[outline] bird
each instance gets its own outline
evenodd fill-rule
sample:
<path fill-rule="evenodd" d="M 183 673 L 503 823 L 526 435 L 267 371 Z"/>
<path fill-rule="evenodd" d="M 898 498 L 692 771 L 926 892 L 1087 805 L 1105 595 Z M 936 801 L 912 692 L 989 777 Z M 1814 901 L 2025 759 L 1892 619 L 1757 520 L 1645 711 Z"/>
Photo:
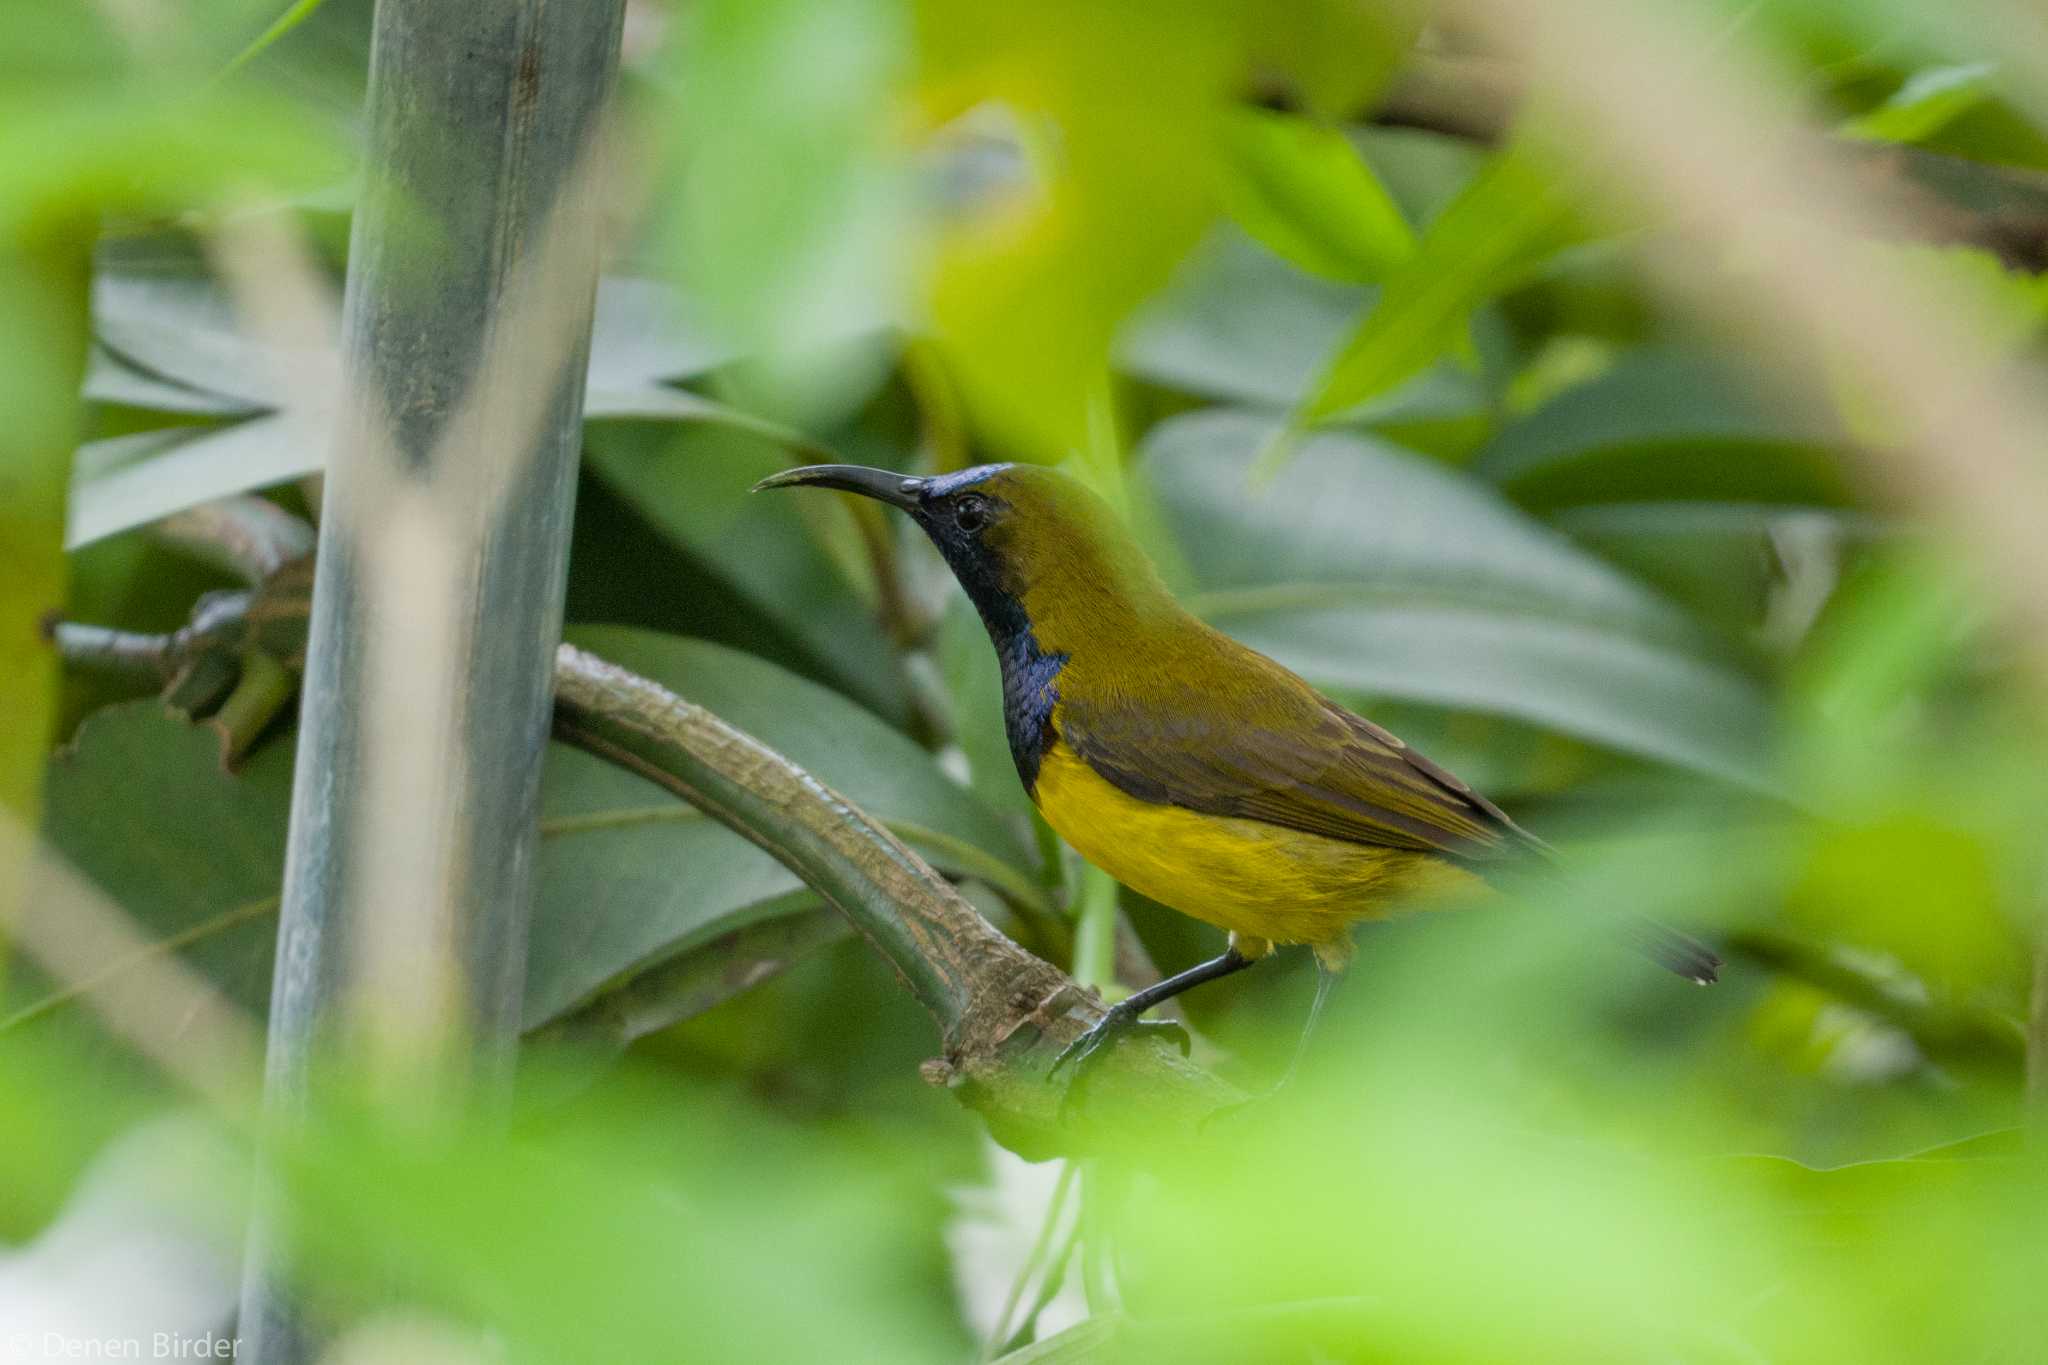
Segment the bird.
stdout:
<path fill-rule="evenodd" d="M 1091 1058 L 1160 1002 L 1269 958 L 1279 946 L 1306 945 L 1319 966 L 1317 992 L 1293 1059 L 1298 1062 L 1332 983 L 1352 960 L 1354 924 L 1484 886 L 1517 868 L 1549 868 L 1554 850 L 1477 791 L 1385 729 L 1330 699 L 1289 669 L 1205 623 L 1178 602 L 1112 508 L 1082 482 L 1046 465 L 1000 462 L 927 477 L 851 464 L 806 465 L 769 476 L 755 488 L 835 488 L 903 510 L 933 543 L 979 614 L 1000 661 L 1007 745 L 1023 787 L 1047 823 L 1088 862 L 1156 902 L 1227 931 L 1225 952 L 1123 998 L 1060 1054 L 1051 1070 Z M 1643 918 L 1627 926 L 1632 945 L 1680 976 L 1703 985 L 1717 980 L 1721 958 L 1685 934 Z"/>

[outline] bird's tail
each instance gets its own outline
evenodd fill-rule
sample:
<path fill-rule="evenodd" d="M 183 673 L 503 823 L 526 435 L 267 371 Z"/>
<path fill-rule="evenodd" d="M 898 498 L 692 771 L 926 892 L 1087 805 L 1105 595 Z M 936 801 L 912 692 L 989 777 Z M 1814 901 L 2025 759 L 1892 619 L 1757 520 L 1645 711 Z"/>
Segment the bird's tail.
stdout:
<path fill-rule="evenodd" d="M 1717 981 L 1722 959 L 1705 945 L 1674 929 L 1647 918 L 1635 918 L 1628 921 L 1624 931 L 1627 942 L 1638 951 L 1669 970 L 1698 984 L 1707 985 Z"/>

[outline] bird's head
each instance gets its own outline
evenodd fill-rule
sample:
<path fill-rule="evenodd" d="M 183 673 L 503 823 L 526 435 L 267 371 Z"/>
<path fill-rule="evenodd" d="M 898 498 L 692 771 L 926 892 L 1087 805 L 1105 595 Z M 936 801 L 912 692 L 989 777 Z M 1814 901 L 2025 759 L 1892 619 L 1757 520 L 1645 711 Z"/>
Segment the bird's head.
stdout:
<path fill-rule="evenodd" d="M 956 577 L 987 618 L 1004 601 L 1023 604 L 1037 620 L 1047 611 L 1090 601 L 1125 600 L 1158 587 L 1156 575 L 1107 504 L 1078 481 L 1044 466 L 1005 463 L 980 466 L 945 475 L 920 477 L 856 465 L 815 465 L 784 471 L 761 481 L 755 490 L 795 486 L 827 487 L 867 496 L 905 511 L 936 545 Z"/>

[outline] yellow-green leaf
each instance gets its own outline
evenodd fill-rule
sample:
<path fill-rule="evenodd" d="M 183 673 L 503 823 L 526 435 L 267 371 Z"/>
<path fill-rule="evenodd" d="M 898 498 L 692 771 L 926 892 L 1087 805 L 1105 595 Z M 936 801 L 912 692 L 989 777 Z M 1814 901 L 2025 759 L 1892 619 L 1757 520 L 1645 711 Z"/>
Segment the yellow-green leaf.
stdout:
<path fill-rule="evenodd" d="M 1525 276 L 1538 263 L 1575 239 L 1577 231 L 1565 191 L 1548 167 L 1525 143 L 1499 153 L 1426 229 L 1416 250 L 1386 282 L 1378 299 L 1337 353 L 1303 408 L 1308 422 L 1327 418 L 1392 388 L 1461 343 L 1471 311 Z"/>
<path fill-rule="evenodd" d="M 1295 117 L 1258 110 L 1246 110 L 1229 117 L 1224 127 L 1226 174 L 1222 185 L 1226 211 L 1245 231 L 1290 262 L 1313 273 L 1348 282 L 1372 282 L 1401 266 L 1415 252 L 1415 235 L 1369 164 L 1341 131 Z"/>

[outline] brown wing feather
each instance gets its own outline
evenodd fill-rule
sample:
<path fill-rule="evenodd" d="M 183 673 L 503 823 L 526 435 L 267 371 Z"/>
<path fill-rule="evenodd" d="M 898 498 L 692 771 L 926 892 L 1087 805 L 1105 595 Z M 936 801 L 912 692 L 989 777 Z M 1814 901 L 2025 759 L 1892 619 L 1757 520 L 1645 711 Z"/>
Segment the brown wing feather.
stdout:
<path fill-rule="evenodd" d="M 1127 691 L 1107 703 L 1091 702 L 1086 689 L 1071 689 L 1063 699 L 1056 722 L 1060 736 L 1096 773 L 1138 799 L 1210 813 L 1248 818 L 1350 842 L 1447 854 L 1463 862 L 1482 863 L 1544 847 L 1490 802 L 1377 725 L 1339 707 L 1263 656 L 1246 650 L 1232 662 L 1246 686 L 1218 693 L 1188 688 L 1181 697 L 1153 696 L 1136 705 Z"/>

